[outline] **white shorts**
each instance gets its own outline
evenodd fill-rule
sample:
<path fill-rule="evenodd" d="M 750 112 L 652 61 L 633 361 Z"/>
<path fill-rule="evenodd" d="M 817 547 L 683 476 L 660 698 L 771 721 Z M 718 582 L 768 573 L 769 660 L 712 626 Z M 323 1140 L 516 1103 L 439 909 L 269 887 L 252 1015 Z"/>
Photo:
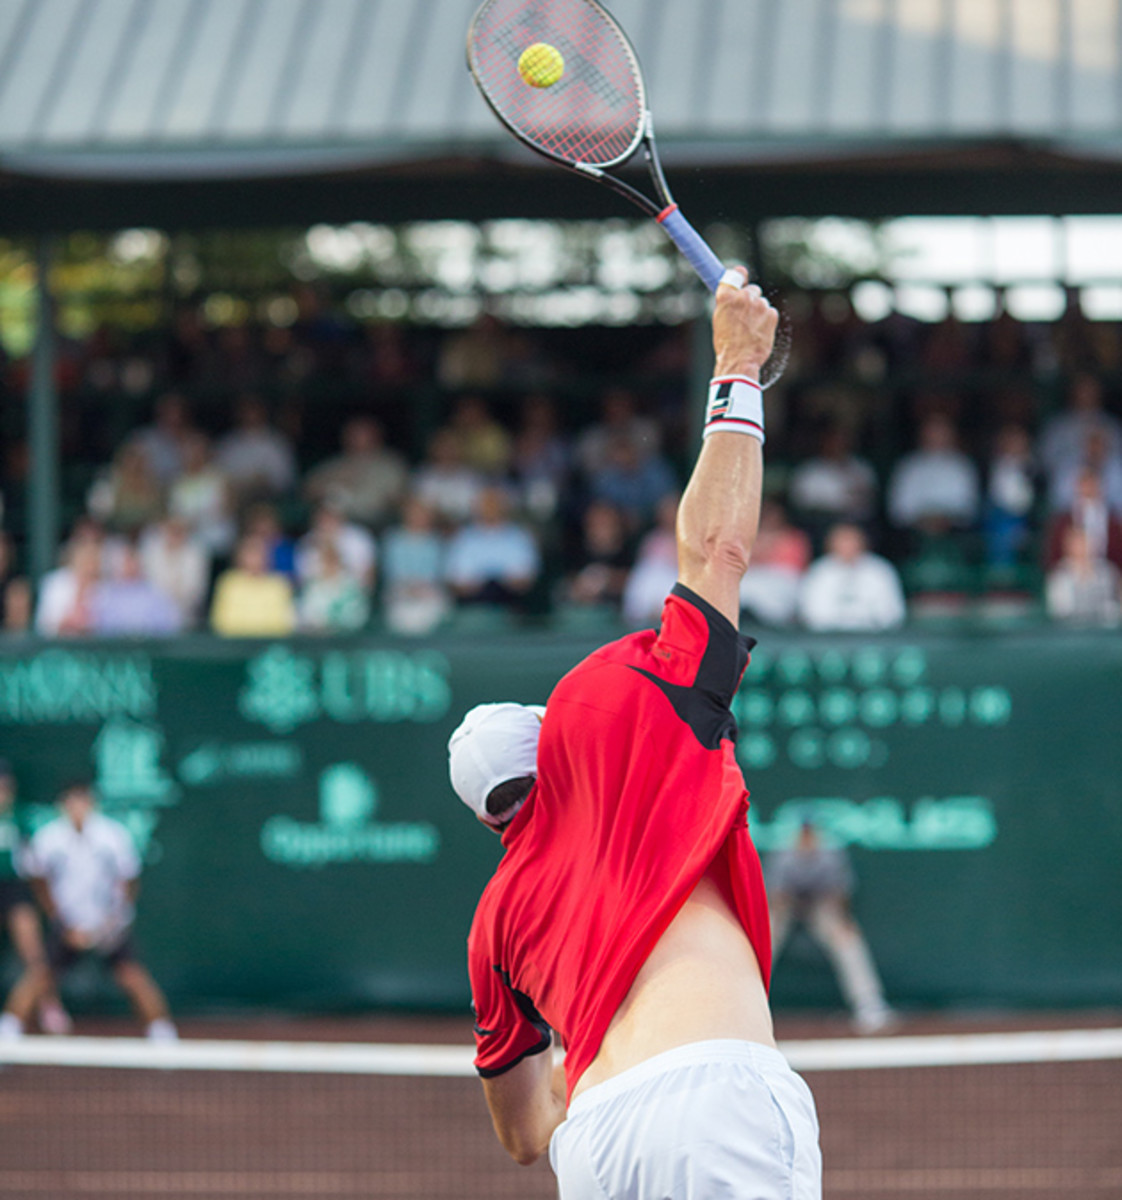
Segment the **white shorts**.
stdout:
<path fill-rule="evenodd" d="M 691 1044 L 663 1053 L 580 1094 L 571 1104 L 567 1119 L 554 1131 L 549 1159 L 557 1176 L 561 1200 L 821 1200 L 821 1167 L 816 1110 L 810 1090 L 777 1050 L 749 1041 L 715 1040 Z"/>

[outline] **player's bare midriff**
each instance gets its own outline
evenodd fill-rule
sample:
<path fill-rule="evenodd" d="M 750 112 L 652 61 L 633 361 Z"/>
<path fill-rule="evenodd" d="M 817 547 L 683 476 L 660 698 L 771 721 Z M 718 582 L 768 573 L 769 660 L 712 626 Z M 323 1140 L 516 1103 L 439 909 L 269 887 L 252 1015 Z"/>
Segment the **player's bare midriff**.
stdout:
<path fill-rule="evenodd" d="M 613 1018 L 596 1057 L 574 1088 L 573 1096 L 667 1050 L 692 1043 L 714 1039 L 737 1039 L 775 1046 L 771 1017 L 757 957 L 744 931 L 713 880 L 705 876 L 656 945 Z"/>

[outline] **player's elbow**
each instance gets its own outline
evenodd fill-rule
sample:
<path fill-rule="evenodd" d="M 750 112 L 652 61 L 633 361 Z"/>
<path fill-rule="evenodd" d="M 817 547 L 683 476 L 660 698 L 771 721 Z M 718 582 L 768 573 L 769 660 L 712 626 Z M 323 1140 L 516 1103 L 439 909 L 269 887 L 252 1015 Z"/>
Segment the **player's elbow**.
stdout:
<path fill-rule="evenodd" d="M 513 1160 L 520 1166 L 529 1166 L 534 1164 L 542 1155 L 544 1148 L 539 1141 L 520 1130 L 504 1130 L 499 1132 L 500 1140 L 504 1148 Z"/>
<path fill-rule="evenodd" d="M 681 566 L 690 573 L 709 576 L 718 575 L 735 577 L 738 581 L 748 567 L 752 551 L 753 539 L 738 531 L 716 529 L 695 539 L 686 540 L 679 545 L 679 555 Z"/>

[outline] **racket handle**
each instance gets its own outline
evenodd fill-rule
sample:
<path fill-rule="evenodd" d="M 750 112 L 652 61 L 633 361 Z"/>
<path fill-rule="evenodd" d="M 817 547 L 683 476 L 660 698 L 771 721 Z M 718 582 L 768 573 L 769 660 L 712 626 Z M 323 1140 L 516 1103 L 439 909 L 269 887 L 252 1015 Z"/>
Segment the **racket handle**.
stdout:
<path fill-rule="evenodd" d="M 658 216 L 657 220 L 711 292 L 715 292 L 726 267 L 681 212 L 676 204 L 668 207 Z"/>

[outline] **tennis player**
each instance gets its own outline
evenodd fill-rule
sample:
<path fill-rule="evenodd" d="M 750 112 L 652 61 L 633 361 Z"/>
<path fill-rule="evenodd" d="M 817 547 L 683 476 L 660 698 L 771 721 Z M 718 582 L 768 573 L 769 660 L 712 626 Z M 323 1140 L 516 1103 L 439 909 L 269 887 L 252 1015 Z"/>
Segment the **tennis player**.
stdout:
<path fill-rule="evenodd" d="M 738 268 L 718 288 L 712 325 L 718 370 L 710 389 L 704 443 L 679 511 L 679 580 L 664 607 L 661 629 L 628 636 L 593 653 L 560 681 L 543 710 L 509 703 L 473 708 L 449 741 L 453 788 L 480 819 L 500 832 L 506 853 L 479 902 L 469 939 L 469 970 L 476 1016 L 477 1064 L 498 1138 L 517 1162 L 531 1163 L 548 1148 L 563 1200 L 717 1200 L 811 1200 L 821 1195 L 821 1166 L 813 1097 L 775 1047 L 766 989 L 770 968 L 768 915 L 761 868 L 747 828 L 748 795 L 734 755 L 735 723 L 729 709 L 753 644 L 738 634 L 738 590 L 757 529 L 762 478 L 763 410 L 758 375 L 773 346 L 778 314 Z M 566 1052 L 563 1070 L 552 1065 L 552 1029 L 559 1033 Z"/>

